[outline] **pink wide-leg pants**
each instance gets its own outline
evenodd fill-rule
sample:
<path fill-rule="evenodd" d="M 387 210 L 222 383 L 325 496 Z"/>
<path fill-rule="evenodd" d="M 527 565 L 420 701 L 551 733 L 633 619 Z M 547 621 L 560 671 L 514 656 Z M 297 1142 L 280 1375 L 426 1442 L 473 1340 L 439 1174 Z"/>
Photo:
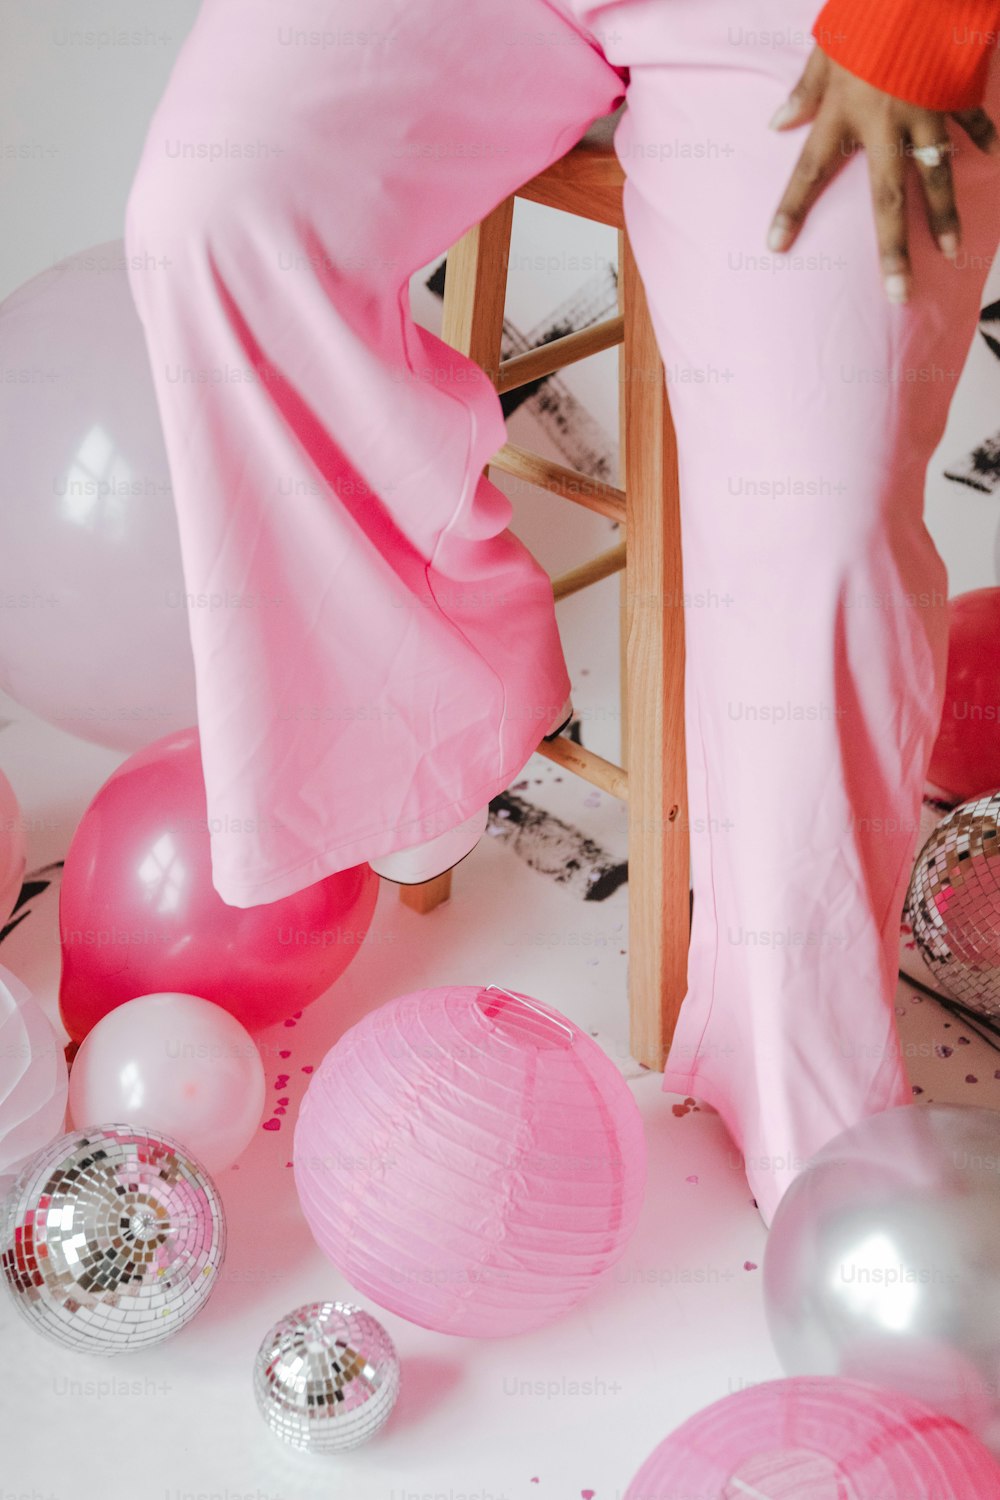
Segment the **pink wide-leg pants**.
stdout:
<path fill-rule="evenodd" d="M 664 1083 L 716 1105 L 743 1151 L 750 1183 L 767 1215 L 804 1160 L 841 1127 L 910 1097 L 893 1017 L 898 921 L 944 681 L 946 575 L 922 519 L 924 476 L 974 330 L 981 291 L 997 243 L 999 167 L 953 133 L 966 245 L 956 266 L 940 257 L 911 201 L 916 290 L 908 307 L 889 306 L 882 291 L 864 158 L 848 161 L 788 257 L 766 252 L 766 227 L 805 136 L 765 128 L 806 61 L 816 0 L 298 0 L 205 0 L 152 122 L 127 207 L 127 252 L 165 429 L 181 533 L 217 891 L 236 907 L 273 901 L 351 864 L 430 837 L 480 808 L 519 772 L 570 689 L 546 575 L 508 529 L 512 507 L 481 470 L 506 437 L 499 402 L 485 375 L 411 320 L 408 280 L 527 178 L 567 151 L 591 121 L 628 99 L 615 146 L 627 174 L 626 217 L 666 365 L 680 445 L 687 631 L 687 746 L 695 899 L 688 988 Z"/>

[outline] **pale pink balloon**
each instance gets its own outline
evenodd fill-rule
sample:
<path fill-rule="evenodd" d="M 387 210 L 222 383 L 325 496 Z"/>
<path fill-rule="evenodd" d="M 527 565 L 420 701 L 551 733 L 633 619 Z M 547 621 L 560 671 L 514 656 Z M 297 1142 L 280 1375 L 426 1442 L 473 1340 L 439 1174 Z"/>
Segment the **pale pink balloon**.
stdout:
<path fill-rule="evenodd" d="M 7 969 L 0 964 L 0 1198 L 4 1194 L 27 1159 L 63 1132 L 67 1098 L 67 1070 L 64 1048 L 47 1017 L 26 986 Z"/>
<path fill-rule="evenodd" d="M 197 720 L 195 686 L 179 540 L 169 472 L 141 324 L 131 298 L 120 239 L 75 254 L 31 279 L 0 303 L 0 342 L 5 370 L 17 377 L 0 384 L 0 592 L 6 600 L 0 646 L 0 685 L 17 703 L 86 740 L 130 751 Z"/>
<path fill-rule="evenodd" d="M 5 775 L 0 770 L 0 928 L 8 920 L 18 899 L 26 870 L 26 836 L 23 817 L 11 784 Z"/>
<path fill-rule="evenodd" d="M 255 1043 L 245 1028 L 221 1007 L 196 995 L 170 992 L 141 996 L 116 1008 L 95 1025 L 79 1048 L 71 1070 L 69 1100 L 71 1121 L 78 1130 L 116 1121 L 160 1131 L 180 1142 L 210 1172 L 219 1172 L 237 1160 L 252 1139 L 264 1110 L 266 1086 L 263 1065 Z"/>

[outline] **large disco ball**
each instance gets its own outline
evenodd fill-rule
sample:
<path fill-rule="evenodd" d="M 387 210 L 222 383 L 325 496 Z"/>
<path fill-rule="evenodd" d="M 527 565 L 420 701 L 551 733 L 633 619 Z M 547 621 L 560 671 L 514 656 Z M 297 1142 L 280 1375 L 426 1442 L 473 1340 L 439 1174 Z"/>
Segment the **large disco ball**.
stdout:
<path fill-rule="evenodd" d="M 38 1152 L 24 1168 L 8 1194 L 0 1239 L 0 1267 L 17 1309 L 36 1330 L 77 1351 L 106 1354 L 129 1352 L 156 1343 L 175 1333 L 197 1313 L 211 1295 L 224 1257 L 226 1232 L 222 1202 L 213 1182 L 183 1148 L 169 1138 L 127 1125 L 115 1124 L 63 1135 Z"/>
<path fill-rule="evenodd" d="M 904 920 L 908 921 L 921 956 L 942 990 L 975 1012 L 1000 1021 L 1000 791 L 957 806 L 938 823 L 917 858 L 906 899 Z"/>
<path fill-rule="evenodd" d="M 991 1447 L 1000 1440 L 1000 1112 L 979 1107 L 928 1103 L 904 1105 L 863 1119 L 822 1148 L 790 1186 L 776 1211 L 764 1256 L 763 1285 L 768 1325 L 786 1374 L 835 1375 L 879 1384 L 925 1402 L 982 1437 Z"/>
<path fill-rule="evenodd" d="M 400 1389 L 400 1366 L 397 1351 L 388 1333 L 374 1317 L 351 1304 L 326 1302 L 303 1305 L 277 1322 L 264 1337 L 255 1361 L 254 1384 L 258 1409 L 272 1431 L 295 1448 L 319 1454 L 331 1454 L 354 1448 L 371 1438 L 390 1416 Z"/>

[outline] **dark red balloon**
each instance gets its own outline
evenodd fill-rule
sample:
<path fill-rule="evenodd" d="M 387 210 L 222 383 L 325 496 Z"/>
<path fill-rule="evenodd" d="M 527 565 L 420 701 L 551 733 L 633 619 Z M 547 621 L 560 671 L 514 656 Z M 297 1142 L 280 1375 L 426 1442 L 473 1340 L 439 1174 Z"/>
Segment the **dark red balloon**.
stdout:
<path fill-rule="evenodd" d="M 935 786 L 963 800 L 1000 787 L 1000 586 L 969 591 L 952 599 L 949 604 L 949 644 L 946 689 L 941 725 L 931 758 L 928 778 Z"/>
<path fill-rule="evenodd" d="M 59 1009 L 70 1036 L 79 1042 L 107 1012 L 140 995 L 169 991 L 195 994 L 223 1006 L 253 1033 L 295 1014 L 323 994 L 347 967 L 369 928 L 380 882 L 367 864 L 330 875 L 291 897 L 246 909 L 226 905 L 212 885 L 207 807 L 197 730 L 169 734 L 132 755 L 105 782 L 87 809 L 75 833 L 66 858 L 59 903 L 62 968 Z"/>

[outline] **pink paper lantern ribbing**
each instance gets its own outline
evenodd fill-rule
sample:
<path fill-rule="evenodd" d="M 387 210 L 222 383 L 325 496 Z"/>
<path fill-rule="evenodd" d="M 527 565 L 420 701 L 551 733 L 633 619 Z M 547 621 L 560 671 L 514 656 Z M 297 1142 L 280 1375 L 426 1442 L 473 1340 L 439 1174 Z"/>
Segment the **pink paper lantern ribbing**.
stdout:
<path fill-rule="evenodd" d="M 710 1500 L 740 1500 L 759 1495 L 771 1500 L 959 1500 L 1000 1495 L 1000 1467 L 984 1446 L 963 1427 L 909 1397 L 870 1384 L 834 1377 L 799 1377 L 762 1383 L 721 1399 L 685 1422 L 652 1453 L 626 1492 L 625 1500 L 679 1500 L 679 1496 Z"/>
<path fill-rule="evenodd" d="M 642 1120 L 621 1073 L 593 1041 L 559 1013 L 535 1000 L 492 987 L 458 986 L 418 991 L 389 1002 L 353 1027 L 326 1056 L 303 1100 L 294 1138 L 295 1179 L 303 1212 L 319 1245 L 354 1288 L 381 1306 L 421 1326 L 443 1333 L 482 1337 L 513 1335 L 548 1323 L 579 1303 L 623 1253 L 637 1222 L 644 1192 L 646 1155 Z"/>

